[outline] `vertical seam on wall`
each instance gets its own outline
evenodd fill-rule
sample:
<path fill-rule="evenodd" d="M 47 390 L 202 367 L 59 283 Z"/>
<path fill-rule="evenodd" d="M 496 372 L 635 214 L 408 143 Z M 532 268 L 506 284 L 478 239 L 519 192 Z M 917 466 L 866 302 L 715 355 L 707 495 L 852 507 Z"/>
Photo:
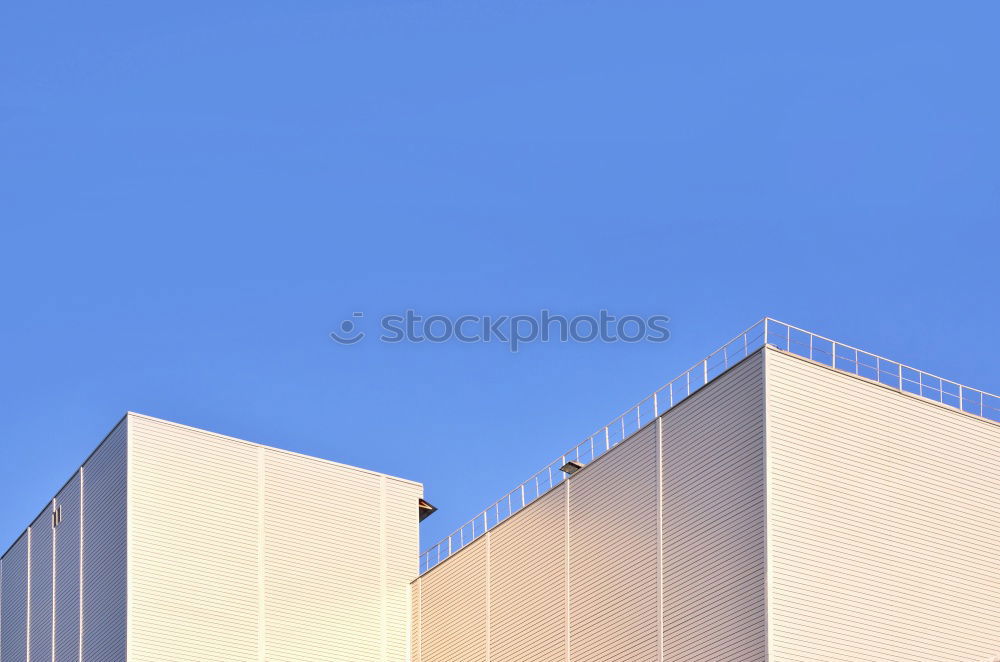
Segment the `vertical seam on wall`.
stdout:
<path fill-rule="evenodd" d="M 769 438 L 768 421 L 768 408 L 770 397 L 768 386 L 768 363 L 769 349 L 765 346 L 762 355 L 762 395 L 763 437 L 762 441 L 764 494 L 764 530 L 765 545 L 764 578 L 764 627 L 765 631 L 764 652 L 764 662 L 769 662 L 772 652 L 772 626 L 773 620 L 771 616 L 772 603 L 771 596 L 772 561 L 771 544 L 771 482 L 770 455 L 768 447 Z"/>
<path fill-rule="evenodd" d="M 424 627 L 422 607 L 423 598 L 422 577 L 418 577 L 417 583 L 418 587 L 418 609 L 419 627 L 416 634 L 417 638 L 417 644 L 418 662 L 422 662 L 423 658 L 422 649 L 422 634 Z"/>
<path fill-rule="evenodd" d="M 53 512 L 52 513 L 51 560 L 51 603 L 50 644 L 51 662 L 55 662 L 55 648 L 56 642 L 55 637 L 56 615 L 56 564 L 57 530 L 54 517 L 55 518 L 58 507 L 58 502 L 56 498 L 53 498 L 52 503 Z"/>
<path fill-rule="evenodd" d="M 31 594 L 32 576 L 31 567 L 32 527 L 28 526 L 27 535 L 27 586 L 26 603 L 27 607 L 26 616 L 26 630 L 25 634 L 26 648 L 26 662 L 30 662 L 31 652 Z"/>
<path fill-rule="evenodd" d="M 265 466 L 265 450 L 262 446 L 257 448 L 257 570 L 258 658 L 259 662 L 266 662 L 266 621 L 265 562 L 265 508 L 266 504 L 265 493 L 265 483 L 266 479 Z"/>
<path fill-rule="evenodd" d="M 657 482 L 657 537 L 658 541 L 657 548 L 658 570 L 658 625 L 659 647 L 659 660 L 663 662 L 665 653 L 664 648 L 664 578 L 663 565 L 664 561 L 663 554 L 663 497 L 663 419 L 662 414 L 657 420 L 657 452 L 656 456 L 658 477 Z"/>
<path fill-rule="evenodd" d="M 133 533 L 133 525 L 132 518 L 133 514 L 132 499 L 133 492 L 131 483 L 133 479 L 132 462 L 133 445 L 132 440 L 132 428 L 126 416 L 125 443 L 126 447 L 125 452 L 125 491 L 125 530 L 126 548 L 125 552 L 126 618 L 126 632 L 124 646 L 126 659 L 128 659 L 129 646 L 132 640 L 133 618 L 132 610 L 134 602 L 132 594 L 133 588 L 132 567 L 133 543 L 132 539 Z"/>
<path fill-rule="evenodd" d="M 83 618 L 84 614 L 83 607 L 84 565 L 84 478 L 84 468 L 82 465 L 79 470 L 80 479 L 79 500 L 79 515 L 80 519 L 79 524 L 80 529 L 79 544 L 79 582 L 78 599 L 79 603 L 78 608 L 78 662 L 82 662 L 83 658 Z"/>
<path fill-rule="evenodd" d="M 491 636 L 492 632 L 491 625 L 492 606 L 491 581 L 491 531 L 487 530 L 484 535 L 486 539 L 485 541 L 486 551 L 486 647 L 486 661 L 489 662 L 491 657 Z"/>
<path fill-rule="evenodd" d="M 379 612 L 380 624 L 380 659 L 386 662 L 388 658 L 387 623 L 388 596 L 387 585 L 387 571 L 386 520 L 386 476 L 380 476 L 379 505 L 379 566 L 380 588 L 380 608 Z"/>
<path fill-rule="evenodd" d="M 569 521 L 570 513 L 570 482 L 566 478 L 565 483 L 564 514 L 564 571 L 565 593 L 565 612 L 564 616 L 565 630 L 564 634 L 565 640 L 565 660 L 569 662 L 571 658 L 571 610 L 570 573 L 570 525 Z"/>

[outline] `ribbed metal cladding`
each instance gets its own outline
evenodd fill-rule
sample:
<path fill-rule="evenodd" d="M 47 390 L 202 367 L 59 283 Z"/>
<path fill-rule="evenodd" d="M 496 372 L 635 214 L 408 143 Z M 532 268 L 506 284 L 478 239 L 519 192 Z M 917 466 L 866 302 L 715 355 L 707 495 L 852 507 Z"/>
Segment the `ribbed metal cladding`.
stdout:
<path fill-rule="evenodd" d="M 763 364 L 758 351 L 531 504 L 421 576 L 414 584 L 415 641 L 413 649 L 415 662 L 552 660 L 569 662 L 652 661 L 715 662 L 720 659 L 763 660 L 765 639 L 764 432 Z"/>
<path fill-rule="evenodd" d="M 56 662 L 75 662 L 79 660 L 80 634 L 81 527 L 81 502 L 82 472 L 78 472 L 58 494 L 55 502 L 61 513 L 61 520 L 55 532 L 56 543 L 55 552 L 55 572 L 54 649 Z"/>
<path fill-rule="evenodd" d="M 986 662 L 1000 653 L 1000 425 L 773 349 L 767 356 L 770 550 L 771 658 L 776 661 L 833 659 L 869 662 L 916 660 L 923 662 Z"/>
<path fill-rule="evenodd" d="M 2 557 L 2 593 L 0 599 L 0 659 L 4 662 L 27 662 L 28 590 L 28 571 L 29 535 L 27 530 Z"/>
<path fill-rule="evenodd" d="M 124 418 L 4 556 L 0 569 L 0 662 L 81 662 L 123 662 L 126 658 L 125 629 L 125 590 L 126 456 L 127 422 Z M 90 507 L 86 520 L 88 544 L 83 548 L 84 472 L 88 475 L 86 502 Z M 87 599 L 81 601 L 81 584 L 86 587 Z M 85 640 L 86 649 L 81 656 L 81 640 Z"/>
<path fill-rule="evenodd" d="M 29 595 L 30 613 L 29 626 L 30 660 L 35 661 L 42 660 L 49 662 L 52 658 L 53 612 L 53 590 L 54 586 L 53 565 L 54 544 L 53 509 L 48 506 L 31 525 L 30 577 L 31 583 Z"/>
<path fill-rule="evenodd" d="M 83 546 L 83 595 L 82 658 L 84 662 L 104 662 L 126 660 L 127 611 L 127 418 L 114 430 L 84 465 Z"/>
<path fill-rule="evenodd" d="M 24 534 L 0 559 L 0 662 L 192 662 L 324 662 L 341 659 L 356 662 L 406 662 L 411 636 L 409 629 L 410 581 L 417 575 L 419 483 L 130 413 L 121 421 Z"/>
<path fill-rule="evenodd" d="M 129 662 L 228 662 L 407 662 L 410 582 L 417 573 L 419 484 L 385 475 L 144 416 L 130 414 L 130 605 Z"/>
<path fill-rule="evenodd" d="M 753 661 L 764 660 L 766 635 L 765 567 L 766 557 L 764 443 L 764 384 L 762 353 L 758 352 L 707 386 L 662 418 L 663 660 L 691 662 L 714 662 L 727 659 Z"/>

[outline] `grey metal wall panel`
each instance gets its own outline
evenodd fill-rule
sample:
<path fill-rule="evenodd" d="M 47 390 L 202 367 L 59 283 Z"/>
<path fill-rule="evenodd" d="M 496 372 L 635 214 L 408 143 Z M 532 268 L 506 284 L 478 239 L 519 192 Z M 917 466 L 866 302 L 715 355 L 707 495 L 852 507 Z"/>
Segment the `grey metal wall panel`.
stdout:
<path fill-rule="evenodd" d="M 127 479 L 127 419 L 123 419 L 87 461 L 83 469 L 83 662 L 126 662 L 127 594 Z"/>
<path fill-rule="evenodd" d="M 764 659 L 766 623 L 765 580 L 766 560 L 765 517 L 763 360 L 759 351 L 691 396 L 662 417 L 663 565 L 663 659 L 673 662 L 716 662 L 720 660 L 760 661 Z"/>
<path fill-rule="evenodd" d="M 495 662 L 563 662 L 566 658 L 567 632 L 566 593 L 567 509 L 566 499 L 567 486 L 566 481 L 528 506 L 522 513 L 505 521 L 489 532 L 489 595 L 490 661 Z"/>
<path fill-rule="evenodd" d="M 55 662 L 79 662 L 80 622 L 81 510 L 81 476 L 79 471 L 56 496 L 56 503 L 62 513 L 62 519 L 55 531 L 55 601 L 54 628 Z"/>
<path fill-rule="evenodd" d="M 571 659 L 575 662 L 605 662 L 609 660 L 635 660 L 644 662 L 659 659 L 659 541 L 657 525 L 658 511 L 658 422 L 654 421 L 624 443 L 601 457 L 569 480 L 570 581 Z"/>
<path fill-rule="evenodd" d="M 50 662 L 52 657 L 53 614 L 53 568 L 54 536 L 51 506 L 43 511 L 31 526 L 31 540 L 30 563 L 31 582 L 29 603 L 30 607 L 29 634 L 30 659 Z"/>
<path fill-rule="evenodd" d="M 769 350 L 767 360 L 771 572 L 770 585 L 772 662 L 816 660 L 955 662 L 985 662 L 1000 654 L 1000 555 L 996 542 L 1000 536 L 1000 425 L 774 350 Z"/>
<path fill-rule="evenodd" d="M 2 572 L 2 594 L 0 594 L 0 646 L 0 661 L 5 662 L 27 662 L 28 570 L 28 555 L 29 547 L 28 532 L 25 532 L 3 557 Z"/>

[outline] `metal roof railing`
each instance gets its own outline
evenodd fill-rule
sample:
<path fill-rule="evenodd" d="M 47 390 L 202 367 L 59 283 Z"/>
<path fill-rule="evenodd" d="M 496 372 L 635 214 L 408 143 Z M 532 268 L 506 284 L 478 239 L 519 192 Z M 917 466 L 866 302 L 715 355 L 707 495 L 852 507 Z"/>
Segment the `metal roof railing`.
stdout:
<path fill-rule="evenodd" d="M 720 375 L 767 344 L 836 369 L 1000 423 L 1000 396 L 959 384 L 770 318 L 765 317 L 551 462 L 449 535 L 426 549 L 420 556 L 420 572 L 424 573 L 567 479 L 567 475 L 559 469 L 569 461 L 587 463 L 607 452 Z"/>

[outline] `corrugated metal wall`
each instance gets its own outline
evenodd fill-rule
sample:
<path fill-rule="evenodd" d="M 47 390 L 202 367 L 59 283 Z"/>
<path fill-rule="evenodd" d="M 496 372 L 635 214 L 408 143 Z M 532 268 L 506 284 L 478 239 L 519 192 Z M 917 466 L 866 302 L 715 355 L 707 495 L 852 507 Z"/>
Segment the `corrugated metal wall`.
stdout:
<path fill-rule="evenodd" d="M 54 624 L 55 662 L 75 662 L 79 661 L 80 639 L 81 522 L 81 471 L 77 473 L 56 496 L 56 504 L 61 509 L 62 519 L 55 531 L 56 540 L 55 561 L 55 601 Z"/>
<path fill-rule="evenodd" d="M 566 485 L 561 485 L 543 496 L 516 521 L 510 520 L 511 526 L 499 526 L 491 533 L 488 541 L 489 553 L 489 660 L 496 662 L 554 662 L 565 660 L 566 626 L 566 559 L 567 539 L 566 516 Z M 531 590 L 525 591 L 525 582 L 531 584 Z M 526 545 L 524 540 L 532 540 L 532 545 Z"/>
<path fill-rule="evenodd" d="M 132 606 L 130 661 L 238 661 L 299 662 L 341 660 L 356 662 L 403 662 L 407 659 L 410 581 L 417 575 L 417 504 L 423 488 L 418 484 L 347 466 L 291 453 L 131 413 L 131 522 Z"/>
<path fill-rule="evenodd" d="M 763 661 L 765 653 L 765 577 L 766 557 L 764 483 L 764 400 L 762 355 L 758 352 L 662 417 L 664 660 L 683 662 L 715 662 L 719 660 Z"/>
<path fill-rule="evenodd" d="M 194 432 L 187 428 L 130 415 L 130 502 L 132 526 L 130 535 L 131 599 L 130 661 L 188 660 L 230 662 L 256 662 L 258 658 L 258 522 L 257 514 L 258 474 L 257 448 L 249 444 L 215 439 L 206 433 Z"/>
<path fill-rule="evenodd" d="M 659 659 L 659 531 L 657 526 L 658 510 L 658 421 L 654 421 L 629 440 L 567 483 L 569 494 L 570 555 L 569 559 L 570 659 L 591 662 L 628 659 L 649 661 Z"/>
<path fill-rule="evenodd" d="M 83 591 L 82 658 L 84 662 L 123 662 L 126 658 L 126 599 L 127 577 L 126 542 L 127 520 L 127 419 L 123 419 L 83 466 Z"/>
<path fill-rule="evenodd" d="M 355 662 L 405 662 L 409 647 L 410 583 L 417 573 L 419 484 L 129 413 L 0 562 L 0 662 L 25 662 L 29 659 L 61 662 L 206 661 L 293 662 L 348 660 Z M 53 530 L 53 506 L 61 510 L 61 520 Z"/>
<path fill-rule="evenodd" d="M 22 662 L 30 661 L 80 662 L 81 609 L 87 624 L 86 651 L 81 659 L 92 662 L 125 662 L 125 518 L 126 423 L 123 419 L 5 556 L 0 567 L 2 593 L 0 597 L 0 662 Z M 81 495 L 84 471 L 88 477 L 86 503 L 92 506 L 86 516 L 90 542 L 83 548 L 81 542 Z M 81 605 L 81 581 L 89 593 Z M 61 515 L 57 524 L 52 516 L 57 507 Z"/>
<path fill-rule="evenodd" d="M 716 380 L 567 481 L 418 579 L 414 586 L 414 659 L 418 662 L 444 662 L 564 660 L 574 662 L 763 660 L 765 642 L 763 400 L 762 360 L 759 352 Z"/>
<path fill-rule="evenodd" d="M 2 592 L 0 596 L 0 654 L 0 659 L 4 662 L 27 662 L 27 616 L 29 532 L 26 531 L 3 556 L 0 572 L 2 572 Z"/>
<path fill-rule="evenodd" d="M 401 481 L 388 477 L 383 477 L 383 495 L 382 532 L 385 585 L 383 631 L 385 642 L 384 660 L 408 660 L 411 635 L 410 614 L 411 602 L 410 583 L 419 573 L 419 529 L 414 519 L 413 502 L 422 496 L 411 483 Z"/>
<path fill-rule="evenodd" d="M 488 660 L 490 595 L 489 596 L 488 538 L 484 536 L 471 543 L 444 564 L 438 566 L 419 579 L 419 594 L 421 602 L 421 625 L 418 662 L 484 662 Z"/>
<path fill-rule="evenodd" d="M 383 578 L 381 568 L 381 481 L 380 476 L 285 453 L 271 452 L 265 456 L 265 531 L 264 554 L 266 594 L 266 637 L 268 659 L 277 662 L 293 662 L 309 660 L 351 659 L 360 662 L 382 659 Z M 405 619 L 396 625 L 405 631 Z M 416 495 L 410 505 L 416 507 Z"/>
<path fill-rule="evenodd" d="M 984 662 L 1000 652 L 1000 426 L 777 351 L 768 351 L 767 365 L 771 562 L 770 586 L 772 662 L 816 660 L 955 662 Z"/>
<path fill-rule="evenodd" d="M 29 630 L 29 656 L 31 660 L 42 660 L 50 662 L 52 658 L 53 612 L 53 590 L 54 582 L 53 571 L 54 533 L 51 507 L 45 509 L 31 525 L 30 575 L 31 579 L 29 603 L 30 607 Z"/>

